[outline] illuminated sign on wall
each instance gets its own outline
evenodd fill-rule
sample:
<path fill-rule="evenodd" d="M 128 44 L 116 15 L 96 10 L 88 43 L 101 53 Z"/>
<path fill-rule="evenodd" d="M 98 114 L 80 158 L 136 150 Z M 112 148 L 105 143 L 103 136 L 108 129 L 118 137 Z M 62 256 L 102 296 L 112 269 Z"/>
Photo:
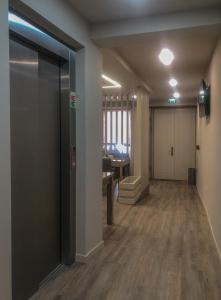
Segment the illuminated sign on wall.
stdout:
<path fill-rule="evenodd" d="M 172 105 L 176 104 L 176 99 L 174 98 L 170 98 L 169 100 L 168 98 L 168 103 L 170 104 L 174 104 Z"/>

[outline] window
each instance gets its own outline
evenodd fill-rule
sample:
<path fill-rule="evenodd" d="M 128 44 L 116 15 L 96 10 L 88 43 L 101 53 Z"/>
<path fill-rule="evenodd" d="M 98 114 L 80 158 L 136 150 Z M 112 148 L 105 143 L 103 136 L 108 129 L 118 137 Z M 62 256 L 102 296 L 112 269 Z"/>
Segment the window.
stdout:
<path fill-rule="evenodd" d="M 105 109 L 103 112 L 103 148 L 108 151 L 118 151 L 121 153 L 130 153 L 131 147 L 131 111 L 129 110 L 113 110 Z"/>

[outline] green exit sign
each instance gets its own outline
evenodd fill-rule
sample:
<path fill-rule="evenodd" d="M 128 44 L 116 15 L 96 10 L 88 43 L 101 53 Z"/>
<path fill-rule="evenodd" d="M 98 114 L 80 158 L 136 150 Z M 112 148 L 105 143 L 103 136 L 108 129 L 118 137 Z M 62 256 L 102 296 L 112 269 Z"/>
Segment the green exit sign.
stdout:
<path fill-rule="evenodd" d="M 170 98 L 169 100 L 168 98 L 168 103 L 171 104 L 176 104 L 176 99 L 174 98 Z"/>

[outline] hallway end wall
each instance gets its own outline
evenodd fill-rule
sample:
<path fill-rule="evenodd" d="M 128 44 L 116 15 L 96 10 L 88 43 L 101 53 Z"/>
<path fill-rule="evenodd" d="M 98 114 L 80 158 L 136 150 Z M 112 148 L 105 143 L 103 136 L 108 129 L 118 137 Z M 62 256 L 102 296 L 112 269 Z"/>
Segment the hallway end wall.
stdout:
<path fill-rule="evenodd" d="M 197 144 L 200 145 L 200 149 L 197 153 L 197 189 L 207 211 L 210 223 L 219 252 L 221 253 L 221 220 L 220 216 L 221 208 L 221 187 L 220 183 L 221 173 L 220 155 L 221 151 L 221 140 L 220 136 L 221 128 L 221 103 L 220 99 L 221 95 L 221 39 L 220 39 L 215 50 L 210 66 L 208 74 L 208 81 L 211 85 L 211 114 L 209 119 L 203 118 L 199 118 L 199 112 L 197 115 Z"/>

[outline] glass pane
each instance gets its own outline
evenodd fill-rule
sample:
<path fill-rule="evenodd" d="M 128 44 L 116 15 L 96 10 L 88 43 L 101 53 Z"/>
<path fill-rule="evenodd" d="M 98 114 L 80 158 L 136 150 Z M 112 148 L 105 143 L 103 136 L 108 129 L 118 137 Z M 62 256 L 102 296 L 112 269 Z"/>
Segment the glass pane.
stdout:
<path fill-rule="evenodd" d="M 128 111 L 128 144 L 131 145 L 131 111 Z"/>
<path fill-rule="evenodd" d="M 121 111 L 118 111 L 118 144 L 121 144 Z"/>
<path fill-rule="evenodd" d="M 112 114 L 112 143 L 115 144 L 116 142 L 116 111 L 113 111 Z"/>
<path fill-rule="evenodd" d="M 110 143 L 111 142 L 110 133 L 110 125 L 111 127 L 110 120 L 111 122 L 110 117 L 110 111 L 108 111 L 107 114 L 107 143 Z"/>
<path fill-rule="evenodd" d="M 127 111 L 123 111 L 123 144 L 127 144 Z"/>
<path fill-rule="evenodd" d="M 118 145 L 118 150 L 123 153 L 129 152 L 130 154 L 131 144 L 131 111 L 125 111 L 117 110 L 111 111 L 103 112 L 103 144 L 109 143 L 106 146 L 107 150 L 112 150 L 116 148 L 116 145 Z M 123 133 L 123 141 L 122 138 L 122 131 Z M 123 131 L 122 128 L 122 124 L 123 126 Z M 112 114 L 112 119 L 111 117 Z"/>
<path fill-rule="evenodd" d="M 105 132 L 106 128 L 105 123 L 105 112 L 103 112 L 103 143 L 107 142 L 105 140 Z"/>

